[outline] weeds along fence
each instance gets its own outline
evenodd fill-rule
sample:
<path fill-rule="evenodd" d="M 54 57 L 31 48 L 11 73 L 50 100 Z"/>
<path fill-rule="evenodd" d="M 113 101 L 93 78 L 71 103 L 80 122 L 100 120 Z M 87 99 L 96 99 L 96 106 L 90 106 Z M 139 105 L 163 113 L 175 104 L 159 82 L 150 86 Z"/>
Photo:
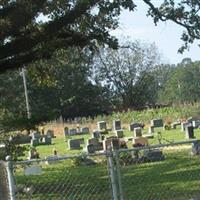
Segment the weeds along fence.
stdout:
<path fill-rule="evenodd" d="M 200 160 L 199 156 L 194 156 L 195 152 L 199 148 L 193 148 L 199 146 L 199 141 L 195 140 L 187 141 L 174 143 L 157 145 L 145 147 L 136 147 L 132 149 L 123 149 L 115 150 L 111 149 L 106 152 L 91 155 L 87 154 L 79 155 L 56 157 L 50 157 L 47 159 L 13 162 L 15 195 L 13 199 L 21 200 L 26 199 L 40 200 L 44 199 L 61 200 L 67 199 L 68 200 L 103 200 L 159 200 L 179 200 L 200 199 Z"/>

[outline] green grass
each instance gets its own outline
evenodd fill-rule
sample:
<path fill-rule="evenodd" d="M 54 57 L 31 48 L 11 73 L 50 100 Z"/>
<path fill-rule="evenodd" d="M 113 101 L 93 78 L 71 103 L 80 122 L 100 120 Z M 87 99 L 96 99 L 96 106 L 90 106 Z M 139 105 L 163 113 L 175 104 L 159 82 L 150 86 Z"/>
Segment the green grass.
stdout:
<path fill-rule="evenodd" d="M 121 166 L 122 182 L 125 200 L 159 200 L 157 199 L 164 200 L 188 200 L 193 197 L 200 195 L 200 158 L 197 156 L 191 156 L 191 146 L 181 146 L 180 144 L 179 148 L 171 149 L 163 149 L 164 154 L 166 159 L 164 161 L 139 164 L 133 164 L 126 166 Z M 15 177 L 18 187 L 33 186 L 35 190 L 31 197 L 32 200 L 47 199 L 57 200 L 65 199 L 70 200 L 74 199 L 88 200 L 99 199 L 110 200 L 111 196 L 110 181 L 104 156 L 94 158 L 98 160 L 98 164 L 91 166 L 76 165 L 76 159 L 72 159 L 61 161 L 51 165 L 40 164 L 43 170 L 43 174 L 41 175 L 24 176 L 22 168 L 20 167 L 16 170 Z M 52 154 L 52 149 L 54 148 L 58 151 L 59 155 L 68 154 L 76 154 L 82 152 L 79 150 L 68 151 L 67 144 L 61 136 L 57 138 L 53 139 L 53 145 L 46 146 L 44 145 L 38 146 L 37 149 L 40 154 L 41 158 Z M 181 132 L 180 125 L 177 129 L 166 131 L 159 129 L 154 130 L 162 132 L 162 143 L 166 143 L 185 140 L 185 134 Z M 24 192 L 19 192 L 17 198 L 24 200 L 30 198 Z M 158 144 L 158 140 L 155 133 L 155 138 L 149 140 L 149 144 Z M 195 134 L 196 138 L 200 139 L 200 130 L 195 129 Z M 84 137 L 85 141 L 91 136 L 89 135 L 84 135 L 82 136 L 74 136 L 71 138 Z M 131 132 L 125 130 L 125 136 L 132 136 Z M 131 147 L 131 143 L 129 143 L 129 147 Z"/>
<path fill-rule="evenodd" d="M 181 149 L 177 150 L 163 150 L 166 158 L 164 161 L 139 164 L 133 164 L 126 166 L 121 166 L 122 184 L 125 197 L 125 200 L 131 200 L 135 199 L 140 200 L 158 200 L 156 199 L 169 200 L 173 199 L 176 200 L 187 200 L 195 196 L 200 195 L 199 189 L 200 185 L 200 158 L 195 156 L 190 156 L 190 149 Z M 74 159 L 60 162 L 55 164 L 49 165 L 40 164 L 43 169 L 43 174 L 41 175 L 24 176 L 22 172 L 21 168 L 17 169 L 15 178 L 18 186 L 34 186 L 34 192 L 31 199 L 37 200 L 47 199 L 58 200 L 65 199 L 69 200 L 76 199 L 87 200 L 100 199 L 110 200 L 111 198 L 110 181 L 108 175 L 106 163 L 102 162 L 94 166 L 78 166 L 74 165 Z M 18 199 L 23 200 L 28 199 L 27 195 L 23 193 L 18 193 Z M 106 159 L 102 157 L 98 159 Z"/>
<path fill-rule="evenodd" d="M 56 137 L 58 138 L 53 139 L 53 144 L 51 145 L 41 145 L 37 146 L 37 150 L 39 153 L 41 158 L 43 158 L 45 157 L 53 154 L 53 149 L 55 148 L 58 152 L 59 155 L 72 154 L 77 154 L 82 152 L 84 148 L 86 146 L 84 145 L 82 146 L 83 148 L 82 150 L 69 150 L 68 147 L 67 141 L 65 141 L 64 137 L 60 136 Z M 159 128 L 155 129 L 155 133 L 156 132 L 161 132 L 162 134 L 162 143 L 167 143 L 172 142 L 181 141 L 185 140 L 185 133 L 181 132 L 181 129 L 179 125 L 177 128 L 178 129 L 168 130 L 165 131 L 161 128 Z M 150 145 L 154 144 L 158 144 L 158 138 L 156 134 L 156 133 L 155 134 L 154 139 L 149 139 L 149 143 Z M 87 139 L 88 139 L 91 137 L 88 133 L 87 135 L 75 136 L 69 137 L 72 138 L 84 138 L 86 144 Z M 196 129 L 195 130 L 195 137 L 198 139 L 200 139 L 200 130 Z M 125 136 L 129 137 L 133 135 L 133 133 L 129 131 L 125 131 Z M 113 133 L 111 132 L 107 135 L 106 136 L 108 137 L 113 135 Z M 22 158 L 25 159 L 26 159 L 28 155 L 28 152 L 27 152 L 25 157 Z M 146 133 L 147 135 L 147 131 L 146 129 L 143 131 L 145 135 Z M 129 142 L 128 146 L 131 147 L 131 142 Z"/>

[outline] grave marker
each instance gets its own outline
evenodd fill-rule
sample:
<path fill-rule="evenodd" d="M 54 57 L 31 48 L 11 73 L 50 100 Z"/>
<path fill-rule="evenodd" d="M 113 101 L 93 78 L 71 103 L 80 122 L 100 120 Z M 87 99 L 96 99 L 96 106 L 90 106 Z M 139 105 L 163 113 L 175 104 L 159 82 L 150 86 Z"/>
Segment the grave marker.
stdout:
<path fill-rule="evenodd" d="M 64 134 L 65 140 L 67 138 L 69 134 L 69 130 L 68 127 L 65 127 L 64 130 Z"/>
<path fill-rule="evenodd" d="M 50 130 L 47 130 L 46 134 L 48 137 L 55 138 L 54 133 L 54 131 L 49 129 Z"/>
<path fill-rule="evenodd" d="M 154 132 L 154 126 L 149 126 L 148 130 L 148 134 L 153 134 Z"/>
<path fill-rule="evenodd" d="M 151 120 L 151 126 L 154 126 L 156 128 L 163 127 L 163 120 L 161 119 L 155 119 Z"/>
<path fill-rule="evenodd" d="M 200 120 L 194 120 L 196 121 L 192 121 L 192 126 L 195 128 L 199 128 L 200 126 Z"/>
<path fill-rule="evenodd" d="M 90 133 L 89 132 L 89 128 L 88 127 L 85 127 L 81 128 L 81 133 L 86 134 Z"/>
<path fill-rule="evenodd" d="M 195 155 L 200 155 L 200 140 L 193 142 L 192 145 L 192 154 Z"/>
<path fill-rule="evenodd" d="M 99 139 L 101 135 L 101 133 L 100 132 L 95 130 L 94 132 L 93 130 L 92 137 L 95 138 Z"/>
<path fill-rule="evenodd" d="M 181 124 L 181 131 L 184 132 L 185 131 L 185 127 L 190 124 L 188 122 L 184 122 L 182 123 Z"/>
<path fill-rule="evenodd" d="M 143 128 L 144 126 L 144 124 L 140 123 L 131 123 L 129 126 L 129 130 L 132 131 L 134 131 L 134 128 L 139 128 L 137 127 Z"/>
<path fill-rule="evenodd" d="M 134 129 L 134 137 L 141 137 L 142 135 L 142 129 L 139 127 L 135 128 Z"/>
<path fill-rule="evenodd" d="M 186 139 L 193 139 L 194 137 L 194 129 L 192 125 L 190 124 L 186 126 L 185 125 L 185 129 Z"/>
<path fill-rule="evenodd" d="M 105 121 L 99 121 L 98 123 L 97 121 L 97 126 L 99 131 L 102 131 L 107 130 L 107 125 Z"/>
<path fill-rule="evenodd" d="M 119 120 L 113 120 L 113 130 L 121 130 L 121 121 Z"/>
<path fill-rule="evenodd" d="M 90 144 L 94 145 L 98 145 L 99 140 L 96 138 L 91 138 L 87 140 L 87 144 L 90 145 Z"/>
<path fill-rule="evenodd" d="M 75 129 L 69 129 L 69 135 L 76 135 L 77 134 L 77 130 Z"/>
<path fill-rule="evenodd" d="M 70 150 L 77 150 L 81 149 L 80 143 L 79 139 L 69 139 L 68 142 L 68 146 Z"/>
<path fill-rule="evenodd" d="M 119 138 L 123 138 L 124 136 L 123 130 L 116 130 L 115 132 L 115 136 Z"/>
<path fill-rule="evenodd" d="M 26 167 L 24 170 L 24 175 L 28 176 L 29 175 L 41 175 L 42 173 L 42 168 L 39 166 L 32 166 L 30 167 Z"/>

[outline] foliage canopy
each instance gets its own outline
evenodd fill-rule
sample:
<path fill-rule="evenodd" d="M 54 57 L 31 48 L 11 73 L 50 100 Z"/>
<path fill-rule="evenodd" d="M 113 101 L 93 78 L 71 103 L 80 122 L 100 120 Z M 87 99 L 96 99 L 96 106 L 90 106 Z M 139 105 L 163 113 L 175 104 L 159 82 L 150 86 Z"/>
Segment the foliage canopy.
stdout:
<path fill-rule="evenodd" d="M 118 28 L 118 17 L 123 9 L 130 9 L 132 12 L 139 2 L 131 0 L 116 0 L 112 1 L 108 0 L 9 0 L 1 0 L 0 5 L 0 72 L 11 69 L 22 67 L 31 63 L 39 59 L 49 59 L 57 49 L 66 48 L 70 46 L 78 46 L 82 48 L 88 46 L 93 47 L 97 42 L 107 44 L 113 48 L 117 48 L 118 44 L 116 38 L 110 36 L 109 31 Z M 186 28 L 182 35 L 182 39 L 185 43 L 179 51 L 183 51 L 191 43 L 196 39 L 200 39 L 200 17 L 199 15 L 200 5 L 198 0 L 182 0 L 178 1 L 172 0 L 164 0 L 157 2 L 150 0 L 141 0 L 149 6 L 148 15 L 151 16 L 156 24 L 160 21 L 165 21 L 170 20 Z M 48 20 L 39 20 L 42 15 Z"/>

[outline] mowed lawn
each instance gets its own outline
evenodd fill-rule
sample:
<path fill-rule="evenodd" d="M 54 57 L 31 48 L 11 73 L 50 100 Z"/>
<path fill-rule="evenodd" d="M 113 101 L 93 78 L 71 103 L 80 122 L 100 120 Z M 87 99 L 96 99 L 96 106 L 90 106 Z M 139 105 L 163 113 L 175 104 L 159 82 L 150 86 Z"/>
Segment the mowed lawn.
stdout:
<path fill-rule="evenodd" d="M 193 198 L 200 199 L 200 157 L 191 155 L 191 145 L 181 145 L 170 148 L 163 149 L 165 157 L 164 161 L 136 164 L 132 164 L 125 166 L 121 165 L 121 172 L 123 192 L 126 200 L 144 200 L 172 200 L 170 199 L 180 200 L 184 199 L 188 200 Z M 19 165 L 16 170 L 15 177 L 18 188 L 24 188 L 28 187 L 32 188 L 32 197 L 23 191 L 18 193 L 18 199 L 53 199 L 66 199 L 70 200 L 75 199 L 83 199 L 87 200 L 100 199 L 111 200 L 111 190 L 110 181 L 107 168 L 106 158 L 102 156 L 91 158 L 98 161 L 97 165 L 89 166 L 77 165 L 77 159 L 71 159 L 58 162 L 51 165 L 39 164 L 42 168 L 43 173 L 40 175 L 24 176 L 22 168 Z M 62 137 L 54 139 L 54 144 L 49 146 L 40 146 L 37 148 L 41 156 L 44 157 L 48 155 L 52 155 L 52 149 L 55 147 L 60 155 L 67 154 L 80 153 L 80 151 L 68 151 L 66 143 Z M 162 132 L 163 143 L 185 140 L 185 135 L 180 130 L 180 126 L 177 129 L 168 131 L 157 130 Z M 157 144 L 158 142 L 155 135 L 154 139 L 149 140 L 149 144 Z M 195 134 L 196 138 L 200 138 L 200 131 L 195 129 Z M 127 131 L 125 135 L 130 137 L 131 133 Z M 89 136 L 85 134 L 84 139 L 88 138 Z"/>

